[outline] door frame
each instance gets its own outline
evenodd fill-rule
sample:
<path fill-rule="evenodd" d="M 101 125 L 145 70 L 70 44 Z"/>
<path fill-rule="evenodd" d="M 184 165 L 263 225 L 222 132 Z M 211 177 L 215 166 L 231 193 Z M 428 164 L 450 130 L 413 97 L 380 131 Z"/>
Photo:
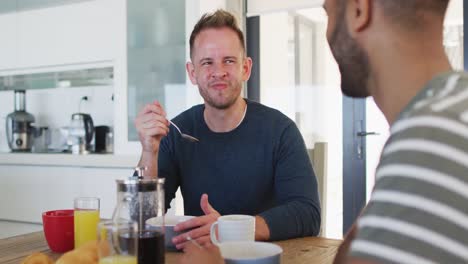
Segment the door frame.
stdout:
<path fill-rule="evenodd" d="M 348 232 L 364 207 L 366 203 L 366 136 L 361 136 L 360 132 L 365 132 L 366 126 L 366 99 L 355 99 L 343 95 L 343 130 L 342 134 L 343 138 L 343 223 L 343 235 Z"/>

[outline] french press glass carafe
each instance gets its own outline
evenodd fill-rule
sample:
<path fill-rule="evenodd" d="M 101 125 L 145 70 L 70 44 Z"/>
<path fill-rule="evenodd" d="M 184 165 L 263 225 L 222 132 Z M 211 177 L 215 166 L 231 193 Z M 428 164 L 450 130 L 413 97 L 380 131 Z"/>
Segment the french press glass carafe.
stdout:
<path fill-rule="evenodd" d="M 164 254 L 165 250 L 164 243 L 164 215 L 165 211 L 164 194 L 164 179 L 157 179 L 145 178 L 143 175 L 146 168 L 142 167 L 135 168 L 139 175 L 129 177 L 127 180 L 117 180 L 117 205 L 114 211 L 113 218 L 114 221 L 125 220 L 131 220 L 137 223 L 139 236 L 138 243 L 138 263 L 142 264 L 149 263 L 164 263 Z M 159 227 L 154 227 L 147 224 L 147 219 L 156 218 L 163 224 Z"/>

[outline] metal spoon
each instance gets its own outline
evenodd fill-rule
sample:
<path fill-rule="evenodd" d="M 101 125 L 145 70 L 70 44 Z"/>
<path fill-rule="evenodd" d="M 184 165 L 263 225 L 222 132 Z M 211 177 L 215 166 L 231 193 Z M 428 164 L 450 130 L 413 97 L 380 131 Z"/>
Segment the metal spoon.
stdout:
<path fill-rule="evenodd" d="M 177 125 L 175 124 L 170 120 L 169 119 L 170 124 L 171 124 L 177 129 L 180 134 L 182 138 L 186 139 L 191 142 L 199 142 L 199 139 L 196 138 L 192 136 L 181 132 L 181 131 Z"/>

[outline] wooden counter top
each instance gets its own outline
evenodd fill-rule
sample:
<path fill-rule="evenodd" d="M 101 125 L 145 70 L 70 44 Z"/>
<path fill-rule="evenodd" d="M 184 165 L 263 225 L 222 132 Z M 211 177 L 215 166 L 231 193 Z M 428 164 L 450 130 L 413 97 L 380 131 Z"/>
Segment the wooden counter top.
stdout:
<path fill-rule="evenodd" d="M 274 242 L 283 248 L 282 264 L 332 263 L 339 246 L 342 241 L 317 237 L 308 237 Z M 19 264 L 27 256 L 35 252 L 41 252 L 46 254 L 56 260 L 61 254 L 51 252 L 48 247 L 42 231 L 4 239 L 0 239 L 0 263 L 5 264 Z M 166 252 L 166 264 L 176 264 L 182 253 Z"/>

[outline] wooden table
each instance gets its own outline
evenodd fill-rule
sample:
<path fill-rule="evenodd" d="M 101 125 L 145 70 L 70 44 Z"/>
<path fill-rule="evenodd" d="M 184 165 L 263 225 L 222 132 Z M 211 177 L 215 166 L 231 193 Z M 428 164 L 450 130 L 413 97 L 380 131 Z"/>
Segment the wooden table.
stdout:
<path fill-rule="evenodd" d="M 333 260 L 339 246 L 342 241 L 330 239 L 314 237 L 307 237 L 276 242 L 274 243 L 281 246 L 283 250 L 282 264 L 328 263 L 332 263 Z M 19 264 L 27 256 L 35 252 L 43 252 L 55 260 L 59 258 L 61 254 L 51 252 L 47 245 L 42 231 L 4 239 L 0 239 L 0 263 L 5 264 Z M 182 253 L 166 252 L 166 264 L 176 264 Z"/>

